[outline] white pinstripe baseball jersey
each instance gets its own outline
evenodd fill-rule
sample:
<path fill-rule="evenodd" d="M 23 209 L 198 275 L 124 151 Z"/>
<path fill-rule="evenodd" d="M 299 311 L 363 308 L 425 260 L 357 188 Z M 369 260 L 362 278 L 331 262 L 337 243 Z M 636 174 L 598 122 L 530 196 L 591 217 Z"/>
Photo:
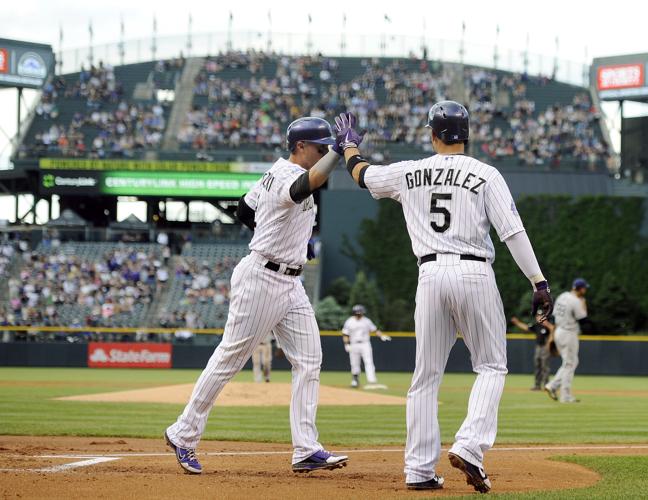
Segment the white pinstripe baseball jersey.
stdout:
<path fill-rule="evenodd" d="M 281 157 L 264 175 L 245 196 L 245 201 L 255 212 L 256 227 L 249 248 L 274 262 L 297 266 L 305 263 L 307 259 L 307 246 L 315 220 L 314 199 L 312 195 L 297 205 L 291 198 L 289 192 L 290 187 L 297 178 L 307 170 Z"/>
<path fill-rule="evenodd" d="M 364 182 L 374 198 L 378 199 L 388 197 L 400 202 L 403 206 L 404 214 L 414 253 L 418 257 L 434 253 L 468 254 L 494 260 L 494 248 L 488 232 L 492 223 L 502 240 L 524 229 L 511 194 L 502 176 L 495 168 L 468 156 L 438 154 L 431 157 L 415 161 L 405 161 L 383 166 L 369 166 L 365 172 Z"/>
<path fill-rule="evenodd" d="M 176 422 L 167 428 L 168 439 L 177 446 L 194 448 L 198 445 L 215 401 L 225 384 L 241 370 L 258 345 L 273 332 L 293 367 L 290 421 L 293 446 L 293 465 L 324 448 L 317 440 L 318 434 L 315 422 L 319 390 L 319 376 L 322 357 L 320 335 L 314 312 L 299 277 L 266 267 L 269 260 L 279 264 L 300 265 L 306 261 L 307 242 L 311 235 L 315 216 L 313 195 L 297 205 L 290 197 L 289 190 L 295 180 L 307 170 L 280 158 L 245 197 L 245 201 L 255 212 L 256 227 L 250 245 L 251 253 L 242 259 L 232 274 L 229 312 L 222 339 L 196 383 L 189 402 Z"/>
<path fill-rule="evenodd" d="M 407 401 L 407 443 L 405 455 L 405 470 L 407 483 L 425 482 L 434 477 L 441 450 L 437 395 L 448 357 L 460 331 L 470 353 L 473 369 L 477 374 L 470 396 L 466 418 L 457 433 L 450 452 L 479 467 L 483 465 L 484 452 L 493 446 L 497 430 L 497 413 L 506 374 L 506 325 L 502 303 L 490 262 L 494 260 L 494 249 L 489 233 L 492 223 L 502 241 L 524 229 L 510 192 L 501 174 L 494 168 L 468 156 L 439 154 L 422 160 L 401 162 L 385 166 L 369 166 L 364 172 L 363 181 L 375 199 L 389 197 L 401 203 L 415 255 L 419 258 L 429 254 L 436 254 L 436 259 L 420 264 L 415 311 L 416 345 L 416 365 Z M 487 262 L 463 259 L 462 255 L 481 257 Z"/>
<path fill-rule="evenodd" d="M 364 316 L 359 319 L 354 316 L 350 316 L 345 322 L 342 329 L 342 333 L 349 336 L 350 343 L 363 342 L 369 342 L 371 332 L 377 331 L 377 327 L 370 319 Z"/>

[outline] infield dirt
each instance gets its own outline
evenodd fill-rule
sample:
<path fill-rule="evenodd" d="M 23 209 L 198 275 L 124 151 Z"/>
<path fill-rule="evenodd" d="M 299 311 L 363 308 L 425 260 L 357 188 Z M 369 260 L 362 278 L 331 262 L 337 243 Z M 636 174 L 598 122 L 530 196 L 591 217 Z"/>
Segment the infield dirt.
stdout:
<path fill-rule="evenodd" d="M 423 497 L 426 493 L 407 491 L 403 476 L 403 453 L 401 449 L 389 448 L 332 450 L 347 452 L 350 458 L 347 468 L 296 475 L 290 469 L 290 445 L 258 443 L 203 441 L 198 450 L 204 470 L 201 476 L 185 475 L 162 440 L 122 438 L 0 436 L 0 498 L 132 498 L 143 499 L 166 498 L 333 498 L 337 499 Z M 485 465 L 493 483 L 493 492 L 543 491 L 585 487 L 595 483 L 600 479 L 596 473 L 578 465 L 550 460 L 551 456 L 576 454 L 647 454 L 647 447 L 602 446 L 544 447 L 517 445 L 509 448 L 503 446 L 490 451 Z M 438 471 L 446 480 L 444 490 L 434 492 L 434 496 L 472 493 L 462 474 L 450 466 L 444 450 Z M 86 460 L 90 457 L 119 458 L 112 461 L 56 472 L 58 466 Z"/>

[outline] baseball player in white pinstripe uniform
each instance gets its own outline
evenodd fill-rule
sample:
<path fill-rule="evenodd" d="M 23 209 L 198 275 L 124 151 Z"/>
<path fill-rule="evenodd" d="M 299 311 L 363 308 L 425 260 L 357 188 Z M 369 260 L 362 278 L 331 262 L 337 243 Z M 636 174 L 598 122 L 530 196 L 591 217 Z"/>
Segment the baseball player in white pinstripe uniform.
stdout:
<path fill-rule="evenodd" d="M 361 360 L 364 364 L 368 384 L 364 389 L 369 389 L 386 388 L 386 386 L 378 386 L 370 338 L 371 333 L 375 333 L 383 341 L 391 341 L 391 337 L 385 334 L 379 330 L 372 320 L 365 316 L 365 307 L 359 304 L 355 304 L 352 309 L 353 315 L 346 320 L 343 326 L 342 331 L 345 351 L 349 353 L 352 377 L 351 387 L 355 388 L 359 387 L 359 378 L 361 370 Z"/>
<path fill-rule="evenodd" d="M 375 198 L 391 198 L 402 204 L 408 231 L 420 266 L 415 310 L 416 350 L 416 365 L 407 400 L 407 442 L 405 456 L 406 485 L 411 489 L 442 489 L 444 479 L 436 474 L 436 466 L 440 457 L 440 437 L 437 400 L 439 387 L 449 354 L 459 331 L 470 352 L 473 369 L 477 374 L 470 396 L 467 415 L 449 452 L 451 465 L 461 470 L 477 491 L 488 492 L 492 485 L 483 468 L 484 452 L 491 448 L 496 437 L 498 408 L 506 373 L 506 320 L 491 264 L 494 259 L 494 249 L 489 233 L 491 223 L 534 288 L 533 309 L 541 306 L 546 317 L 552 309 L 547 282 L 543 276 L 509 190 L 501 174 L 494 168 L 464 154 L 469 128 L 468 113 L 464 106 L 453 101 L 443 101 L 430 108 L 428 120 L 436 155 L 416 161 L 406 161 L 384 166 L 369 165 L 357 148 L 363 137 L 354 129 L 355 119 L 350 113 L 343 113 L 336 120 L 336 140 L 344 153 L 348 169 L 355 181 Z"/>
<path fill-rule="evenodd" d="M 258 344 L 273 330 L 292 366 L 292 397 L 290 407 L 290 420 L 293 446 L 292 467 L 295 472 L 306 472 L 317 469 L 332 469 L 346 465 L 347 456 L 335 455 L 324 450 L 319 442 L 315 422 L 319 388 L 319 375 L 322 355 L 319 332 L 313 311 L 299 277 L 307 256 L 307 246 L 315 219 L 313 192 L 325 182 L 339 160 L 340 154 L 328 149 L 334 142 L 330 125 L 321 118 L 306 117 L 296 120 L 287 129 L 287 141 L 290 159 L 279 159 L 253 188 L 240 200 L 237 216 L 255 232 L 249 246 L 251 251 L 235 268 L 231 281 L 231 302 L 222 340 L 196 383 L 189 402 L 176 422 L 167 428 L 165 435 L 167 442 L 174 450 L 179 464 L 187 473 L 199 474 L 203 470 L 194 452 L 204 431 L 210 411 L 223 387 L 245 364 Z"/>

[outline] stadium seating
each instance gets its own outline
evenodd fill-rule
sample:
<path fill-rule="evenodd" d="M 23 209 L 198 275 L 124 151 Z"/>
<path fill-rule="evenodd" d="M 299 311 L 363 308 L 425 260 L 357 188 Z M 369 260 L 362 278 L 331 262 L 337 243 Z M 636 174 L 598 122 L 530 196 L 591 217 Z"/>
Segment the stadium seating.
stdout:
<path fill-rule="evenodd" d="M 9 280 L 9 307 L 13 310 L 15 324 L 38 325 L 133 327 L 144 326 L 154 298 L 156 283 L 155 268 L 160 266 L 161 246 L 153 244 L 126 245 L 115 243 L 89 243 L 71 242 L 58 245 L 39 245 L 33 253 L 25 258 L 17 277 Z"/>
<path fill-rule="evenodd" d="M 92 124 L 86 101 L 69 89 L 77 89 L 84 73 L 59 76 L 44 93 L 41 114 L 36 117 L 21 147 L 21 157 L 53 155 L 109 157 L 136 156 L 148 149 L 170 159 L 202 159 L 218 161 L 272 161 L 283 153 L 283 135 L 286 125 L 297 116 L 313 114 L 330 118 L 342 110 L 350 109 L 359 114 L 362 126 L 368 131 L 365 145 L 376 163 L 430 155 L 429 133 L 422 127 L 429 104 L 438 99 L 452 98 L 465 102 L 471 110 L 473 132 L 470 153 L 501 167 L 603 169 L 609 154 L 598 123 L 599 114 L 592 106 L 586 89 L 543 78 L 489 69 L 426 61 L 413 58 L 330 58 L 318 56 L 284 56 L 251 51 L 226 53 L 206 58 L 193 87 L 193 110 L 168 133 L 177 136 L 180 150 L 162 151 L 160 137 L 171 113 L 168 107 L 161 108 L 162 130 L 154 132 L 152 140 L 140 140 L 123 148 L 93 148 L 93 141 L 102 130 L 104 142 L 113 144 L 115 137 Z M 113 113 L 121 101 L 138 106 L 139 117 L 133 127 L 140 130 L 145 116 L 150 116 L 156 99 L 135 99 L 137 85 L 147 83 L 161 89 L 174 88 L 182 72 L 182 62 L 173 61 L 164 63 L 140 63 L 113 68 L 117 96 L 100 103 L 102 112 Z M 82 135 L 83 148 L 62 150 L 52 143 L 52 138 L 69 129 L 74 120 L 84 122 L 74 130 Z"/>
<path fill-rule="evenodd" d="M 177 262 L 175 273 L 170 280 L 168 296 L 163 300 L 165 305 L 159 318 L 165 326 L 171 321 L 170 317 L 185 317 L 188 311 L 192 312 L 195 318 L 195 324 L 180 324 L 175 326 L 218 328 L 224 327 L 228 312 L 230 282 L 231 274 L 235 266 L 249 251 L 247 245 L 236 245 L 224 244 L 216 245 L 194 244 L 189 248 L 185 249 Z"/>
<path fill-rule="evenodd" d="M 131 64 L 114 68 L 101 65 L 76 73 L 56 77 L 46 88 L 43 99 L 47 102 L 37 107 L 34 119 L 20 147 L 18 156 L 22 158 L 45 156 L 113 157 L 134 156 L 148 149 L 159 149 L 170 112 L 169 106 L 165 103 L 158 103 L 154 90 L 173 88 L 182 70 L 183 60 Z M 138 85 L 144 85 L 147 92 L 136 92 Z"/>

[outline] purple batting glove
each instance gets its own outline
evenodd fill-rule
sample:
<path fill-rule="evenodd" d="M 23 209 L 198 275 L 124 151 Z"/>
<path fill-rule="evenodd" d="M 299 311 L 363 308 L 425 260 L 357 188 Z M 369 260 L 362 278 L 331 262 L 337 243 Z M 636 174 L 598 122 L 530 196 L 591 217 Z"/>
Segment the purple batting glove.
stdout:
<path fill-rule="evenodd" d="M 348 112 L 346 113 L 342 113 L 337 117 L 335 119 L 335 129 L 336 135 L 335 144 L 331 148 L 338 154 L 343 155 L 344 150 L 351 147 L 358 147 L 362 142 L 364 135 L 357 132 L 354 128 L 357 122 L 356 118 L 352 113 Z"/>

